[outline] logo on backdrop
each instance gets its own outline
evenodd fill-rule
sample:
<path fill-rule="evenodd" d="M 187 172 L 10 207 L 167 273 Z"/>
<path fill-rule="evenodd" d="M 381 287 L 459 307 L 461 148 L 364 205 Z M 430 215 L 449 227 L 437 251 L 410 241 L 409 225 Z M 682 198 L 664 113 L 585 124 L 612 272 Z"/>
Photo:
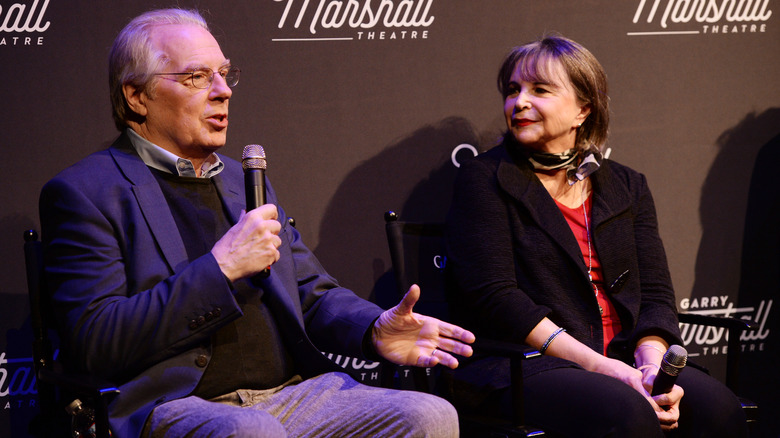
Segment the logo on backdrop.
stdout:
<path fill-rule="evenodd" d="M 626 34 L 636 36 L 680 34 L 722 35 L 743 34 L 759 34 L 766 33 L 768 21 L 772 15 L 772 11 L 769 7 L 769 0 L 639 0 L 633 19 L 633 29 Z"/>
<path fill-rule="evenodd" d="M 478 151 L 476 147 L 468 143 L 460 144 L 454 148 L 451 154 L 451 160 L 454 166 L 458 168 L 460 167 L 461 163 L 460 161 L 464 158 L 462 155 L 458 156 L 461 151 L 469 151 L 464 153 L 466 153 L 468 158 L 474 157 L 478 155 Z"/>
<path fill-rule="evenodd" d="M 0 405 L 3 410 L 14 409 L 34 408 L 36 405 L 36 398 L 37 392 L 35 375 L 33 368 L 32 358 L 6 358 L 6 352 L 0 352 Z"/>
<path fill-rule="evenodd" d="M 767 327 L 773 303 L 773 300 L 763 300 L 755 307 L 735 307 L 727 296 L 718 296 L 682 299 L 679 306 L 681 310 L 691 313 L 724 317 L 740 318 L 752 320 L 758 324 L 758 329 L 743 332 L 740 338 L 741 347 L 743 352 L 761 352 L 766 351 L 766 346 L 770 331 Z M 691 356 L 714 356 L 727 354 L 726 337 L 726 328 L 721 328 L 681 323 L 680 327 L 684 345 L 688 349 Z"/>
<path fill-rule="evenodd" d="M 424 40 L 429 38 L 429 30 L 435 18 L 432 14 L 433 0 L 327 0 L 273 0 L 285 7 L 280 9 L 277 37 L 272 38 L 273 41 L 364 41 L 368 42 L 377 41 Z"/>
<path fill-rule="evenodd" d="M 31 2 L 17 2 L 10 5 L 0 4 L 0 47 L 6 46 L 40 46 L 44 45 L 44 36 L 42 35 L 50 26 L 51 22 L 45 19 L 45 14 L 49 4 L 49 0 L 44 0 L 42 3 L 38 0 L 34 0 Z"/>
<path fill-rule="evenodd" d="M 381 369 L 377 368 L 381 364 L 378 362 L 366 361 L 361 359 L 353 358 L 347 356 L 335 355 L 332 353 L 323 352 L 321 353 L 341 367 L 355 379 L 365 384 L 374 385 L 380 384 L 381 373 Z"/>

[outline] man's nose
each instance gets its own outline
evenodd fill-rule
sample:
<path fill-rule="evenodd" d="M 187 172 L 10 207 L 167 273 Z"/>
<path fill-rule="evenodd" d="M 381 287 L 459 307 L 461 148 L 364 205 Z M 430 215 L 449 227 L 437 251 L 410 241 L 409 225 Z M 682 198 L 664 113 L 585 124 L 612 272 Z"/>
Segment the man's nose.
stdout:
<path fill-rule="evenodd" d="M 213 98 L 218 98 L 227 99 L 232 96 L 232 88 L 229 87 L 226 81 L 226 79 L 219 74 L 215 74 L 211 86 L 211 93 Z"/>

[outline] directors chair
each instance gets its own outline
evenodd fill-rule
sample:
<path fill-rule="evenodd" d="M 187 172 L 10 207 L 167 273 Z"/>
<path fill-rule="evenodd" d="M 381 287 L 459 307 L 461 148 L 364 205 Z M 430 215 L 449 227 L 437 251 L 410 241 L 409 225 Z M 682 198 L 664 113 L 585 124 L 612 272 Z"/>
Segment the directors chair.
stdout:
<path fill-rule="evenodd" d="M 398 294 L 402 297 L 412 284 L 418 284 L 424 292 L 415 306 L 415 312 L 447 321 L 451 321 L 446 293 L 446 283 L 444 271 L 445 255 L 443 244 L 444 224 L 430 223 L 416 223 L 399 221 L 397 214 L 389 210 L 385 215 L 385 227 Z M 510 359 L 510 367 L 512 399 L 512 415 L 511 422 L 498 416 L 487 417 L 469 412 L 459 411 L 460 433 L 462 437 L 539 437 L 545 435 L 543 431 L 525 425 L 524 410 L 524 399 L 522 389 L 522 362 L 540 356 L 538 351 L 518 345 L 479 338 L 473 346 L 475 351 Z M 433 384 L 427 374 L 436 374 L 427 369 L 417 369 L 414 380 L 417 389 L 427 392 L 434 392 Z"/>
<path fill-rule="evenodd" d="M 43 249 L 36 230 L 25 230 L 24 235 L 24 252 L 33 337 L 33 366 L 37 387 L 40 411 L 37 417 L 31 422 L 30 430 L 33 435 L 43 438 L 69 436 L 87 438 L 83 428 L 89 428 L 90 422 L 94 420 L 94 437 L 99 438 L 110 438 L 107 406 L 120 391 L 111 384 L 98 379 L 93 376 L 75 374 L 64 371 L 61 363 L 55 360 L 49 332 L 54 329 L 54 320 L 52 315 L 43 272 Z"/>
<path fill-rule="evenodd" d="M 446 255 L 443 243 L 444 233 L 444 223 L 422 223 L 401 221 L 396 213 L 389 211 L 384 214 L 386 232 L 391 256 L 391 262 L 399 294 L 403 295 L 411 284 L 419 284 L 424 293 L 415 307 L 416 312 L 449 321 L 451 317 L 446 292 L 447 285 L 444 270 Z M 482 339 L 478 339 L 473 348 L 489 355 L 511 358 L 511 365 L 513 416 L 510 425 L 498 417 L 492 418 L 477 417 L 467 412 L 459 412 L 462 436 L 521 437 L 542 436 L 544 432 L 526 427 L 523 412 L 522 371 L 522 361 L 539 356 L 538 352 L 528 349 L 524 350 L 518 345 Z M 757 329 L 756 322 L 736 318 L 680 313 L 679 322 L 721 328 L 728 332 L 727 365 L 725 383 L 734 393 L 738 393 L 737 381 L 740 351 L 739 339 L 743 332 Z M 758 421 L 759 408 L 755 403 L 738 396 L 750 427 Z M 705 368 L 688 360 L 688 364 L 709 373 Z"/>

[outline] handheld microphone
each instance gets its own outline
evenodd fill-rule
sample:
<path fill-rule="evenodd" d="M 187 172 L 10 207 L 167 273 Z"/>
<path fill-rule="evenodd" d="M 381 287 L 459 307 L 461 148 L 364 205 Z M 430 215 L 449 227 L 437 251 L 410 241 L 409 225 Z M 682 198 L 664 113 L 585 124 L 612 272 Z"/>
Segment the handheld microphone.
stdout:
<path fill-rule="evenodd" d="M 266 196 L 264 172 L 267 166 L 266 156 L 262 146 L 252 144 L 244 147 L 242 155 L 242 167 L 244 171 L 244 176 L 246 199 L 246 210 L 250 211 L 266 203 Z"/>
<path fill-rule="evenodd" d="M 667 393 L 671 390 L 674 385 L 679 374 L 685 366 L 687 362 L 687 352 L 684 347 L 677 345 L 671 345 L 664 355 L 657 375 L 655 379 L 651 393 L 652 396 Z"/>
<path fill-rule="evenodd" d="M 267 166 L 266 156 L 263 147 L 255 144 L 251 144 L 244 147 L 242 155 L 242 166 L 244 173 L 244 179 L 246 202 L 246 211 L 248 212 L 266 203 L 266 193 L 264 172 Z M 270 276 L 270 268 L 266 268 L 257 275 L 261 279 Z"/>

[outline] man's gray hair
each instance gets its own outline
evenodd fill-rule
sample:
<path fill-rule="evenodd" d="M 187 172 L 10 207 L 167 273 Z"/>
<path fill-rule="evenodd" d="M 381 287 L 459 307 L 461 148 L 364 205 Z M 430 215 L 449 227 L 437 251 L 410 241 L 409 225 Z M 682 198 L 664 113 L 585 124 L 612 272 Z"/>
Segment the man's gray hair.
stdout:
<path fill-rule="evenodd" d="M 133 19 L 122 29 L 116 38 L 109 55 L 109 84 L 113 115 L 116 126 L 120 131 L 126 128 L 128 119 L 134 117 L 139 117 L 129 108 L 123 92 L 123 86 L 128 83 L 137 86 L 140 91 L 153 92 L 153 83 L 154 75 L 167 61 L 165 54 L 154 48 L 151 41 L 152 32 L 155 27 L 165 25 L 197 25 L 209 31 L 207 23 L 198 11 L 194 10 L 172 9 L 160 9 L 147 12 Z"/>

